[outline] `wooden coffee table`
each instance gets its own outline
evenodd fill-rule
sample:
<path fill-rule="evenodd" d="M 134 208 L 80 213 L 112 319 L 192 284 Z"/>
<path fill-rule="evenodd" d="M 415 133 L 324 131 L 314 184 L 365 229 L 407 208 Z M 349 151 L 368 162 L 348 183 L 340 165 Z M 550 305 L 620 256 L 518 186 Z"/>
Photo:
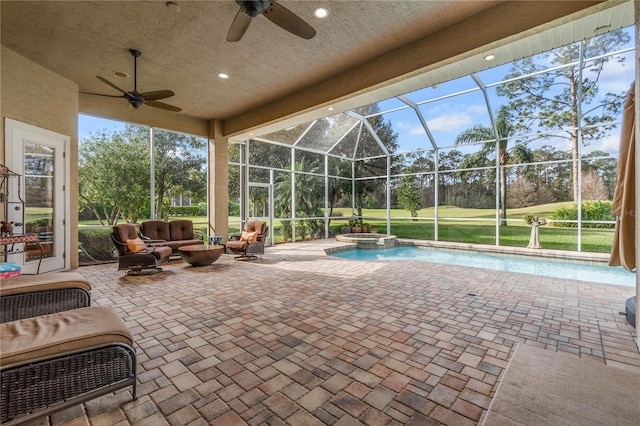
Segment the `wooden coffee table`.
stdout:
<path fill-rule="evenodd" d="M 186 245 L 188 246 L 183 246 L 178 249 L 183 260 L 193 266 L 204 266 L 212 264 L 214 262 L 223 254 L 224 246 L 220 245 Z"/>

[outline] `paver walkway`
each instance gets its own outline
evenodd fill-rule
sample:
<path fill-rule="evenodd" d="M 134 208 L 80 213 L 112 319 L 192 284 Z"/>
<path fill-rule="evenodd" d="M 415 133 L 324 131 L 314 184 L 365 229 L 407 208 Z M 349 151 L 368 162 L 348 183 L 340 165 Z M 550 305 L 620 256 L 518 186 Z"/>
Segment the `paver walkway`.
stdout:
<path fill-rule="evenodd" d="M 262 260 L 242 262 L 225 255 L 211 266 L 195 268 L 179 261 L 169 263 L 161 274 L 127 278 L 112 264 L 79 268 L 79 272 L 93 284 L 93 304 L 114 307 L 131 329 L 138 349 L 139 400 L 130 401 L 130 390 L 122 390 L 52 416 L 50 424 L 79 425 L 262 425 L 428 425 L 432 424 L 471 425 L 481 422 L 516 342 L 568 353 L 584 359 L 630 369 L 640 369 L 640 355 L 633 339 L 633 330 L 619 313 L 636 289 L 424 262 L 363 262 L 327 257 L 322 250 L 337 243 L 329 241 L 270 246 Z"/>

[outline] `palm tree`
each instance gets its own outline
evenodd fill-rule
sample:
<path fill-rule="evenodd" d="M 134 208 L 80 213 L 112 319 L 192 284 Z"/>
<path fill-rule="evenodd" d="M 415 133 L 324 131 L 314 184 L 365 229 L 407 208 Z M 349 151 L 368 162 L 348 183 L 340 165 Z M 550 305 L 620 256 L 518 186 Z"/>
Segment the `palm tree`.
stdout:
<path fill-rule="evenodd" d="M 512 136 L 515 132 L 515 126 L 509 123 L 509 112 L 503 105 L 497 112 L 495 119 L 495 125 L 498 137 L 500 193 L 501 215 L 501 225 L 507 226 L 506 205 L 507 192 L 506 188 L 507 174 L 505 166 L 509 160 L 509 154 L 507 149 L 508 143 L 508 138 Z M 476 166 L 491 160 L 496 152 L 495 141 L 496 135 L 492 126 L 476 125 L 458 135 L 455 142 L 457 144 L 466 144 L 486 141 L 480 150 L 467 160 L 474 160 Z"/>

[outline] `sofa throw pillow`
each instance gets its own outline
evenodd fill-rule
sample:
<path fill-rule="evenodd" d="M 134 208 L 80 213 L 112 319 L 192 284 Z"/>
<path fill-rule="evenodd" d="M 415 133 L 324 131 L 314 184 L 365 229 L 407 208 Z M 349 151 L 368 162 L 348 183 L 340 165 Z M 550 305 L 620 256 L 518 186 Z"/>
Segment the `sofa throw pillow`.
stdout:
<path fill-rule="evenodd" d="M 141 252 L 146 250 L 146 246 L 141 238 L 136 238 L 134 239 L 127 239 L 126 242 L 128 249 L 133 253 Z"/>
<path fill-rule="evenodd" d="M 241 236 L 240 241 L 246 241 L 253 242 L 257 241 L 257 232 L 251 232 L 243 231 Z"/>

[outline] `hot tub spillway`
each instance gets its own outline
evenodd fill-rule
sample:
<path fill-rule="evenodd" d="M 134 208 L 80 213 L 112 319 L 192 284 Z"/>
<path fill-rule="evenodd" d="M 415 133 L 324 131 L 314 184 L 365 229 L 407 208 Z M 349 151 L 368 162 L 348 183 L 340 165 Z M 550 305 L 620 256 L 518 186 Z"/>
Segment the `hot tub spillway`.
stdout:
<path fill-rule="evenodd" d="M 337 241 L 351 243 L 355 243 L 358 245 L 358 249 L 386 249 L 395 247 L 396 243 L 396 236 L 392 235 L 373 233 L 351 233 L 347 234 L 339 234 L 335 237 Z"/>

